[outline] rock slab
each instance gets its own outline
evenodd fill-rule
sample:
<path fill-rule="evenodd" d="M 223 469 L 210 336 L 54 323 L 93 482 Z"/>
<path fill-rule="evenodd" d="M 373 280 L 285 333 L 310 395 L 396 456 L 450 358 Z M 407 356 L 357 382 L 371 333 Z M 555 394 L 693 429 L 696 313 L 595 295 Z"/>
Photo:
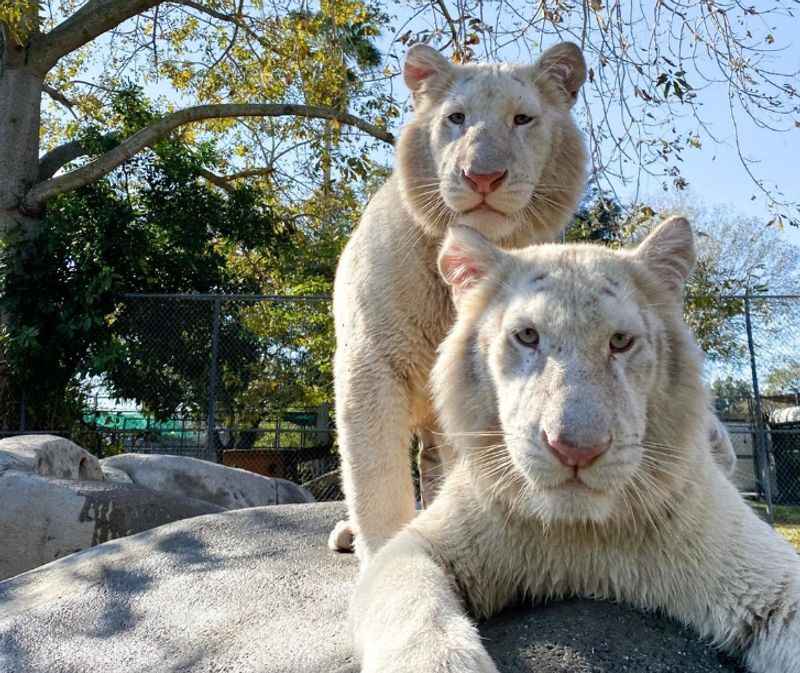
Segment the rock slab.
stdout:
<path fill-rule="evenodd" d="M 54 560 L 95 545 L 189 517 L 224 511 L 221 507 L 202 501 L 161 493 L 137 485 L 102 481 L 85 481 L 46 478 L 34 473 L 16 470 L 0 470 L 0 579 L 8 578 Z M 0 673 L 6 673 L 1 665 Z"/>
<path fill-rule="evenodd" d="M 307 490 L 293 483 L 186 457 L 159 455 L 125 454 L 101 461 L 69 440 L 55 435 L 23 435 L 0 440 L 0 581 L 54 560 L 106 541 L 141 532 L 179 519 L 231 509 L 286 503 L 313 502 L 314 498 Z"/>
<path fill-rule="evenodd" d="M 245 509 L 184 520 L 86 550 L 0 583 L 0 670 L 4 673 L 70 673 L 93 670 L 117 673 L 358 673 L 350 648 L 346 617 L 348 599 L 358 567 L 353 556 L 331 554 L 326 547 L 327 532 L 345 514 L 340 502 Z M 509 610 L 480 627 L 501 673 L 732 673 L 738 669 L 671 621 L 608 603 L 576 600 L 538 608 Z"/>
<path fill-rule="evenodd" d="M 6 469 L 15 469 L 32 472 L 44 477 L 79 480 L 103 480 L 104 476 L 97 458 L 73 442 L 60 436 L 39 434 L 41 435 L 24 435 L 5 438 L 0 440 L 0 472 Z"/>
<path fill-rule="evenodd" d="M 314 502 L 314 497 L 306 489 L 287 480 L 267 477 L 244 470 L 189 457 L 168 455 L 131 454 L 119 454 L 99 461 L 104 470 L 112 469 L 126 474 L 132 482 L 162 492 L 206 501 L 227 509 L 238 509 L 269 505 Z"/>

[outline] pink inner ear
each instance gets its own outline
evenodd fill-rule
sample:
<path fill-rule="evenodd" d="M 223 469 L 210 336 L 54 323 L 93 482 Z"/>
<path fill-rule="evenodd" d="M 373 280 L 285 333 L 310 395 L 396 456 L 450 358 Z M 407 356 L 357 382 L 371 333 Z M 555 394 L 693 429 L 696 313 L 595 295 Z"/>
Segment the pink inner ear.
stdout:
<path fill-rule="evenodd" d="M 481 272 L 480 268 L 474 265 L 462 264 L 455 268 L 450 276 L 452 284 L 463 287 L 468 285 L 481 277 Z"/>
<path fill-rule="evenodd" d="M 422 66 L 418 66 L 406 63 L 405 68 L 405 79 L 420 82 L 433 74 L 434 70 L 430 68 L 426 68 Z"/>
<path fill-rule="evenodd" d="M 465 288 L 483 277 L 485 273 L 482 267 L 459 250 L 455 250 L 446 256 L 443 261 L 444 273 L 449 283 L 459 288 Z"/>

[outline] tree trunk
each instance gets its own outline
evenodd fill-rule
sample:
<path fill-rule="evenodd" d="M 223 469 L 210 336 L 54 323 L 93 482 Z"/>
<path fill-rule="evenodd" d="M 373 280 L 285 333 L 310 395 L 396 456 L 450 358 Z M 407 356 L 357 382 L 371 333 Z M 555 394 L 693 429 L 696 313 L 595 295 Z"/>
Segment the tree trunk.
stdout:
<path fill-rule="evenodd" d="M 43 77 L 26 64 L 26 50 L 24 46 L 6 44 L 0 55 L 0 241 L 7 241 L 18 232 L 23 238 L 29 238 L 35 233 L 40 221 L 40 213 L 22 212 L 20 205 L 27 190 L 38 181 L 40 111 Z"/>

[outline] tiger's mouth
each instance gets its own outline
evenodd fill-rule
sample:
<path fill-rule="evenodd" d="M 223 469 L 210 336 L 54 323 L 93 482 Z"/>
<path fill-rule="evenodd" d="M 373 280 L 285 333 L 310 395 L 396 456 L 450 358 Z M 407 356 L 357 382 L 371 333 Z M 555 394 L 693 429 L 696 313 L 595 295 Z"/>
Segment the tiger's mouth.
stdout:
<path fill-rule="evenodd" d="M 501 216 L 506 217 L 508 214 L 493 207 L 488 203 L 488 202 L 484 201 L 473 207 L 461 212 L 465 215 L 468 214 L 484 212 L 492 212 Z"/>
<path fill-rule="evenodd" d="M 548 492 L 579 493 L 589 495 L 605 495 L 605 491 L 589 485 L 577 474 L 557 484 L 544 486 L 543 489 Z"/>

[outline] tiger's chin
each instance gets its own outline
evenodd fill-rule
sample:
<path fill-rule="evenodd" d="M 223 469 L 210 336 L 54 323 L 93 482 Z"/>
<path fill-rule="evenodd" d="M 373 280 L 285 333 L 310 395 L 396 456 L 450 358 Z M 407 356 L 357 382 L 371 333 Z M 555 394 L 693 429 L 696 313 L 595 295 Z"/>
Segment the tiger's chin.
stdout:
<path fill-rule="evenodd" d="M 520 226 L 520 220 L 511 215 L 506 214 L 497 210 L 492 210 L 481 208 L 458 214 L 456 221 L 459 224 L 464 225 L 476 230 L 492 241 L 498 242 L 514 234 Z"/>
<path fill-rule="evenodd" d="M 540 485 L 533 486 L 533 490 L 520 508 L 527 516 L 538 519 L 547 526 L 558 524 L 603 523 L 611 519 L 616 510 L 617 496 L 614 490 L 604 490 L 590 487 L 583 483 L 575 480 L 569 480 L 556 486 L 544 487 Z"/>

